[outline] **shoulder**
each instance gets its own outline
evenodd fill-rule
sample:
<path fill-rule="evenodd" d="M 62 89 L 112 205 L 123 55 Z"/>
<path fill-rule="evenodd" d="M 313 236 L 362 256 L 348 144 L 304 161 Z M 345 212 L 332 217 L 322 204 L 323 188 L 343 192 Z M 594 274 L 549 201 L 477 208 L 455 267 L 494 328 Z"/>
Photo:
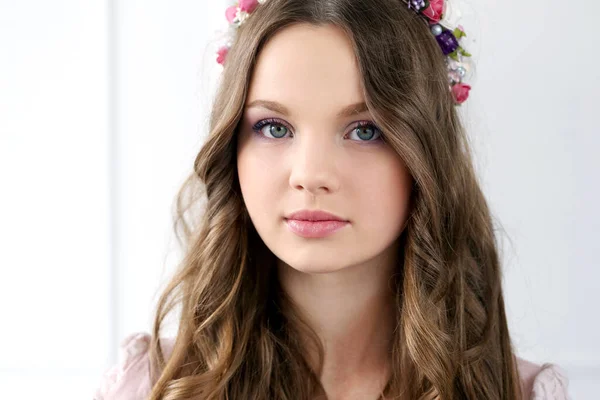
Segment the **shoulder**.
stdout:
<path fill-rule="evenodd" d="M 546 363 L 539 365 L 524 359 L 517 357 L 517 364 L 521 380 L 521 385 L 525 399 L 536 400 L 570 400 L 568 393 L 568 380 L 566 372 L 560 366 L 550 363 Z"/>
<path fill-rule="evenodd" d="M 100 382 L 94 394 L 93 400 L 139 400 L 147 398 L 151 390 L 149 369 L 150 365 L 149 352 L 152 336 L 145 332 L 137 332 L 130 334 L 120 342 L 118 360 L 116 364 L 105 370 L 101 377 Z M 160 343 L 166 359 L 170 353 L 174 340 L 169 338 L 161 338 Z"/>
<path fill-rule="evenodd" d="M 149 349 L 152 336 L 145 332 L 137 332 L 128 335 L 120 342 L 118 362 L 106 370 L 101 377 L 100 382 L 94 394 L 93 400 L 139 400 L 146 399 L 150 392 L 149 359 Z M 539 365 L 524 359 L 517 357 L 517 364 L 525 400 L 570 400 L 568 393 L 568 379 L 564 370 L 556 364 L 546 363 Z M 169 357 L 174 342 L 174 338 L 161 338 L 160 342 L 165 358 Z"/>

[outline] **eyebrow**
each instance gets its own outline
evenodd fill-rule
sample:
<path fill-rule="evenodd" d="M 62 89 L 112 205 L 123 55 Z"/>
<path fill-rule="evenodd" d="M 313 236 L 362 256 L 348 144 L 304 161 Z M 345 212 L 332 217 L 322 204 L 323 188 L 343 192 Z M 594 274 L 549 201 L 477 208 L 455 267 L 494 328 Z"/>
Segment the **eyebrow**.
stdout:
<path fill-rule="evenodd" d="M 264 108 L 278 113 L 283 115 L 287 117 L 290 113 L 288 109 L 282 104 L 274 101 L 262 100 L 258 99 L 251 102 L 245 108 L 251 108 L 255 107 Z M 336 118 L 344 118 L 349 117 L 363 113 L 369 110 L 365 102 L 359 102 L 345 107 L 337 113 Z"/>

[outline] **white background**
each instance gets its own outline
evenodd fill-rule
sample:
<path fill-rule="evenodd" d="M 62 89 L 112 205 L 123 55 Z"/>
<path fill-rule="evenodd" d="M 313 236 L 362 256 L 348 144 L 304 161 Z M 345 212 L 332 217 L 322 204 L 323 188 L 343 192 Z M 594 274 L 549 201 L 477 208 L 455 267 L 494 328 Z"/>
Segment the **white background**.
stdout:
<path fill-rule="evenodd" d="M 2 309 L 0 336 L 0 391 L 5 399 L 90 399 L 102 372 L 116 361 L 117 344 L 129 333 L 150 330 L 157 296 L 178 256 L 171 228 L 172 202 L 207 132 L 207 117 L 220 66 L 215 63 L 216 31 L 226 27 L 224 11 L 228 1 L 105 0 L 0 0 L 0 301 Z M 571 4 L 560 1 L 475 0 L 464 21 L 477 65 L 471 98 L 461 109 L 475 146 L 477 167 L 494 215 L 510 237 L 503 252 L 507 309 L 512 336 L 519 355 L 536 362 L 556 362 L 568 371 L 573 399 L 592 399 L 600 390 L 600 348 L 599 337 L 600 274 L 597 261 L 600 193 L 598 186 L 600 132 L 596 125 L 600 89 L 597 23 L 600 3 L 586 0 Z"/>

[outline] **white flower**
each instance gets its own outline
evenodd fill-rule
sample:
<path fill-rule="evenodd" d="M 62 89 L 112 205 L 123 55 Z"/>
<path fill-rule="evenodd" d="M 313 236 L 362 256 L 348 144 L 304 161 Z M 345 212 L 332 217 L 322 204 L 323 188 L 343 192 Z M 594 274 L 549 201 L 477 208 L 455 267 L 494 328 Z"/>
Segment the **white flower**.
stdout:
<path fill-rule="evenodd" d="M 443 17 L 440 22 L 446 27 L 453 30 L 458 27 L 462 18 L 462 14 L 459 6 L 457 6 L 455 2 L 446 1 L 444 4 L 444 8 Z"/>
<path fill-rule="evenodd" d="M 240 25 L 247 19 L 249 15 L 247 12 L 243 11 L 242 11 L 238 8 L 237 12 L 234 19 L 234 24 L 235 22 L 238 26 Z"/>

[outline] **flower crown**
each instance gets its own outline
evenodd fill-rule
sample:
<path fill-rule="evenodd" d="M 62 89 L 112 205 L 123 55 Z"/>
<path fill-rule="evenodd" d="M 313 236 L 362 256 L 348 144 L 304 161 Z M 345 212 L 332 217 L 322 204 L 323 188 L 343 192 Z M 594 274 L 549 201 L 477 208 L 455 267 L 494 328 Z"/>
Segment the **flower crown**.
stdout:
<path fill-rule="evenodd" d="M 465 83 L 464 81 L 471 69 L 471 63 L 464 59 L 472 56 L 460 45 L 461 39 L 467 35 L 461 25 L 456 25 L 456 21 L 461 18 L 459 10 L 453 8 L 443 0 L 402 0 L 407 6 L 425 19 L 441 50 L 444 55 L 448 74 L 449 88 L 457 105 L 462 104 L 468 97 L 471 86 Z M 239 27 L 260 4 L 264 4 L 267 0 L 238 0 L 236 5 L 228 7 L 225 14 L 230 27 L 230 33 L 234 34 Z M 231 39 L 229 43 L 219 48 L 217 52 L 217 63 L 224 65 L 227 54 L 231 46 Z"/>

